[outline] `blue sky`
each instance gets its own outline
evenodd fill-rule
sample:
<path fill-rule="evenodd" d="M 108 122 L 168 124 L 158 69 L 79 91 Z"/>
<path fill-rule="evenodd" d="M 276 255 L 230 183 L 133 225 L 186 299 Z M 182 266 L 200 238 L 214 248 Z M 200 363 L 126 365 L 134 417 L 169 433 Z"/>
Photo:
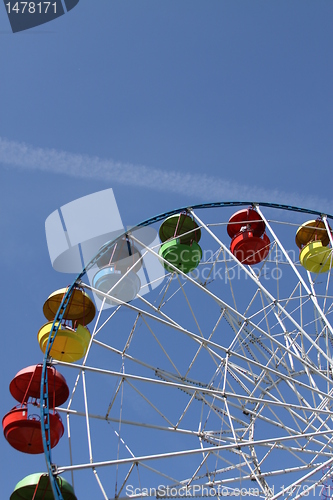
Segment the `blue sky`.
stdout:
<path fill-rule="evenodd" d="M 42 321 L 41 306 L 51 290 L 65 286 L 64 277 L 52 270 L 46 247 L 44 223 L 49 214 L 64 204 L 80 197 L 109 187 L 113 188 L 124 224 L 131 225 L 151 216 L 185 204 L 236 199 L 273 201 L 313 208 L 331 213 L 333 108 L 332 33 L 333 3 L 328 0 L 167 0 L 83 0 L 71 12 L 47 25 L 12 35 L 4 6 L 0 12 L 1 69 L 0 176 L 2 297 L 1 406 L 4 415 L 14 404 L 7 388 L 11 379 L 22 367 L 42 361 L 36 335 Z M 1 474 L 3 498 L 8 498 L 17 481 L 25 475 L 45 468 L 43 458 L 22 456 L 1 439 L 2 461 Z"/>

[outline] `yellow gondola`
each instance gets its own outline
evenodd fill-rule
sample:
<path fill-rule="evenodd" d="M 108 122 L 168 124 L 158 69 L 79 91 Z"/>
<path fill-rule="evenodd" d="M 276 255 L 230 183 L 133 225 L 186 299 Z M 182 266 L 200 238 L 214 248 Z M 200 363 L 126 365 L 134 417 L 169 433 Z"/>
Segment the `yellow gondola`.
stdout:
<path fill-rule="evenodd" d="M 300 254 L 299 258 L 301 263 L 305 269 L 315 274 L 327 272 L 332 268 L 332 250 L 329 246 L 330 238 L 325 225 L 321 219 L 310 220 L 301 225 L 297 231 L 295 239 L 297 245 L 300 249 Z"/>
<path fill-rule="evenodd" d="M 332 249 L 329 247 L 323 246 L 321 241 L 315 241 L 310 243 L 309 243 L 301 250 L 300 255 L 300 261 L 303 266 L 309 271 L 316 274 L 321 273 L 328 272 L 332 267 Z"/>
<path fill-rule="evenodd" d="M 91 336 L 89 330 L 83 326 L 79 324 L 76 330 L 69 327 L 69 326 L 60 324 L 49 355 L 56 360 L 68 362 L 75 362 L 83 357 L 84 357 L 90 342 Z M 38 333 L 38 342 L 43 353 L 45 353 L 49 336 L 52 328 L 53 322 L 51 321 L 42 326 Z"/>

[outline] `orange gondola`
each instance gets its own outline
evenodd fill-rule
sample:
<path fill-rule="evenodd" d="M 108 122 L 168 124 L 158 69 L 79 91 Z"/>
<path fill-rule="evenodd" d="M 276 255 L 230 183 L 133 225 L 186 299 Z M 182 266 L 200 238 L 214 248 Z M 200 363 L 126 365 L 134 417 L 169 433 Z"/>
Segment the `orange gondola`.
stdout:
<path fill-rule="evenodd" d="M 73 321 L 80 324 L 87 325 L 94 319 L 96 312 L 94 304 L 87 293 L 80 288 L 74 288 L 64 315 L 63 319 Z M 53 321 L 60 306 L 62 299 L 69 288 L 63 288 L 52 293 L 45 302 L 43 306 L 43 313 L 48 321 Z"/>

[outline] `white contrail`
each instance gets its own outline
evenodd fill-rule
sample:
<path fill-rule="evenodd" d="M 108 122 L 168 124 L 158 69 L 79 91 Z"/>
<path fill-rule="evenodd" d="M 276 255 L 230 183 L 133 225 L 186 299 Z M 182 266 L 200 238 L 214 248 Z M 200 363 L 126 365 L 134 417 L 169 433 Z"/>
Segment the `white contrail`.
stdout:
<path fill-rule="evenodd" d="M 197 174 L 152 168 L 145 166 L 119 162 L 109 159 L 103 159 L 98 157 L 71 153 L 65 151 L 35 147 L 21 142 L 11 141 L 0 137 L 0 163 L 11 166 L 15 168 L 37 170 L 80 178 L 102 180 L 112 184 L 120 184 L 146 188 L 158 191 L 180 194 L 185 198 L 197 201 L 247 200 L 283 203 L 310 208 L 324 210 L 330 213 L 333 209 L 332 204 L 327 200 L 313 196 L 272 189 L 263 188 L 259 186 L 251 186 L 204 174 Z"/>

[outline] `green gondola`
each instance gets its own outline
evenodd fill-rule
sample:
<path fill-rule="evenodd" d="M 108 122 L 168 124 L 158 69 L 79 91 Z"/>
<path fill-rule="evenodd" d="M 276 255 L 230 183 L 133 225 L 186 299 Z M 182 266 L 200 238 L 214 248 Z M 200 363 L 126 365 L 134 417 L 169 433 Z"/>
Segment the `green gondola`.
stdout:
<path fill-rule="evenodd" d="M 44 473 L 35 473 L 27 476 L 18 483 L 10 497 L 10 500 L 31 500 L 32 498 L 35 500 L 52 500 L 54 499 L 50 483 L 48 474 Z M 77 500 L 72 487 L 65 479 L 58 475 L 57 481 L 64 500 Z"/>

